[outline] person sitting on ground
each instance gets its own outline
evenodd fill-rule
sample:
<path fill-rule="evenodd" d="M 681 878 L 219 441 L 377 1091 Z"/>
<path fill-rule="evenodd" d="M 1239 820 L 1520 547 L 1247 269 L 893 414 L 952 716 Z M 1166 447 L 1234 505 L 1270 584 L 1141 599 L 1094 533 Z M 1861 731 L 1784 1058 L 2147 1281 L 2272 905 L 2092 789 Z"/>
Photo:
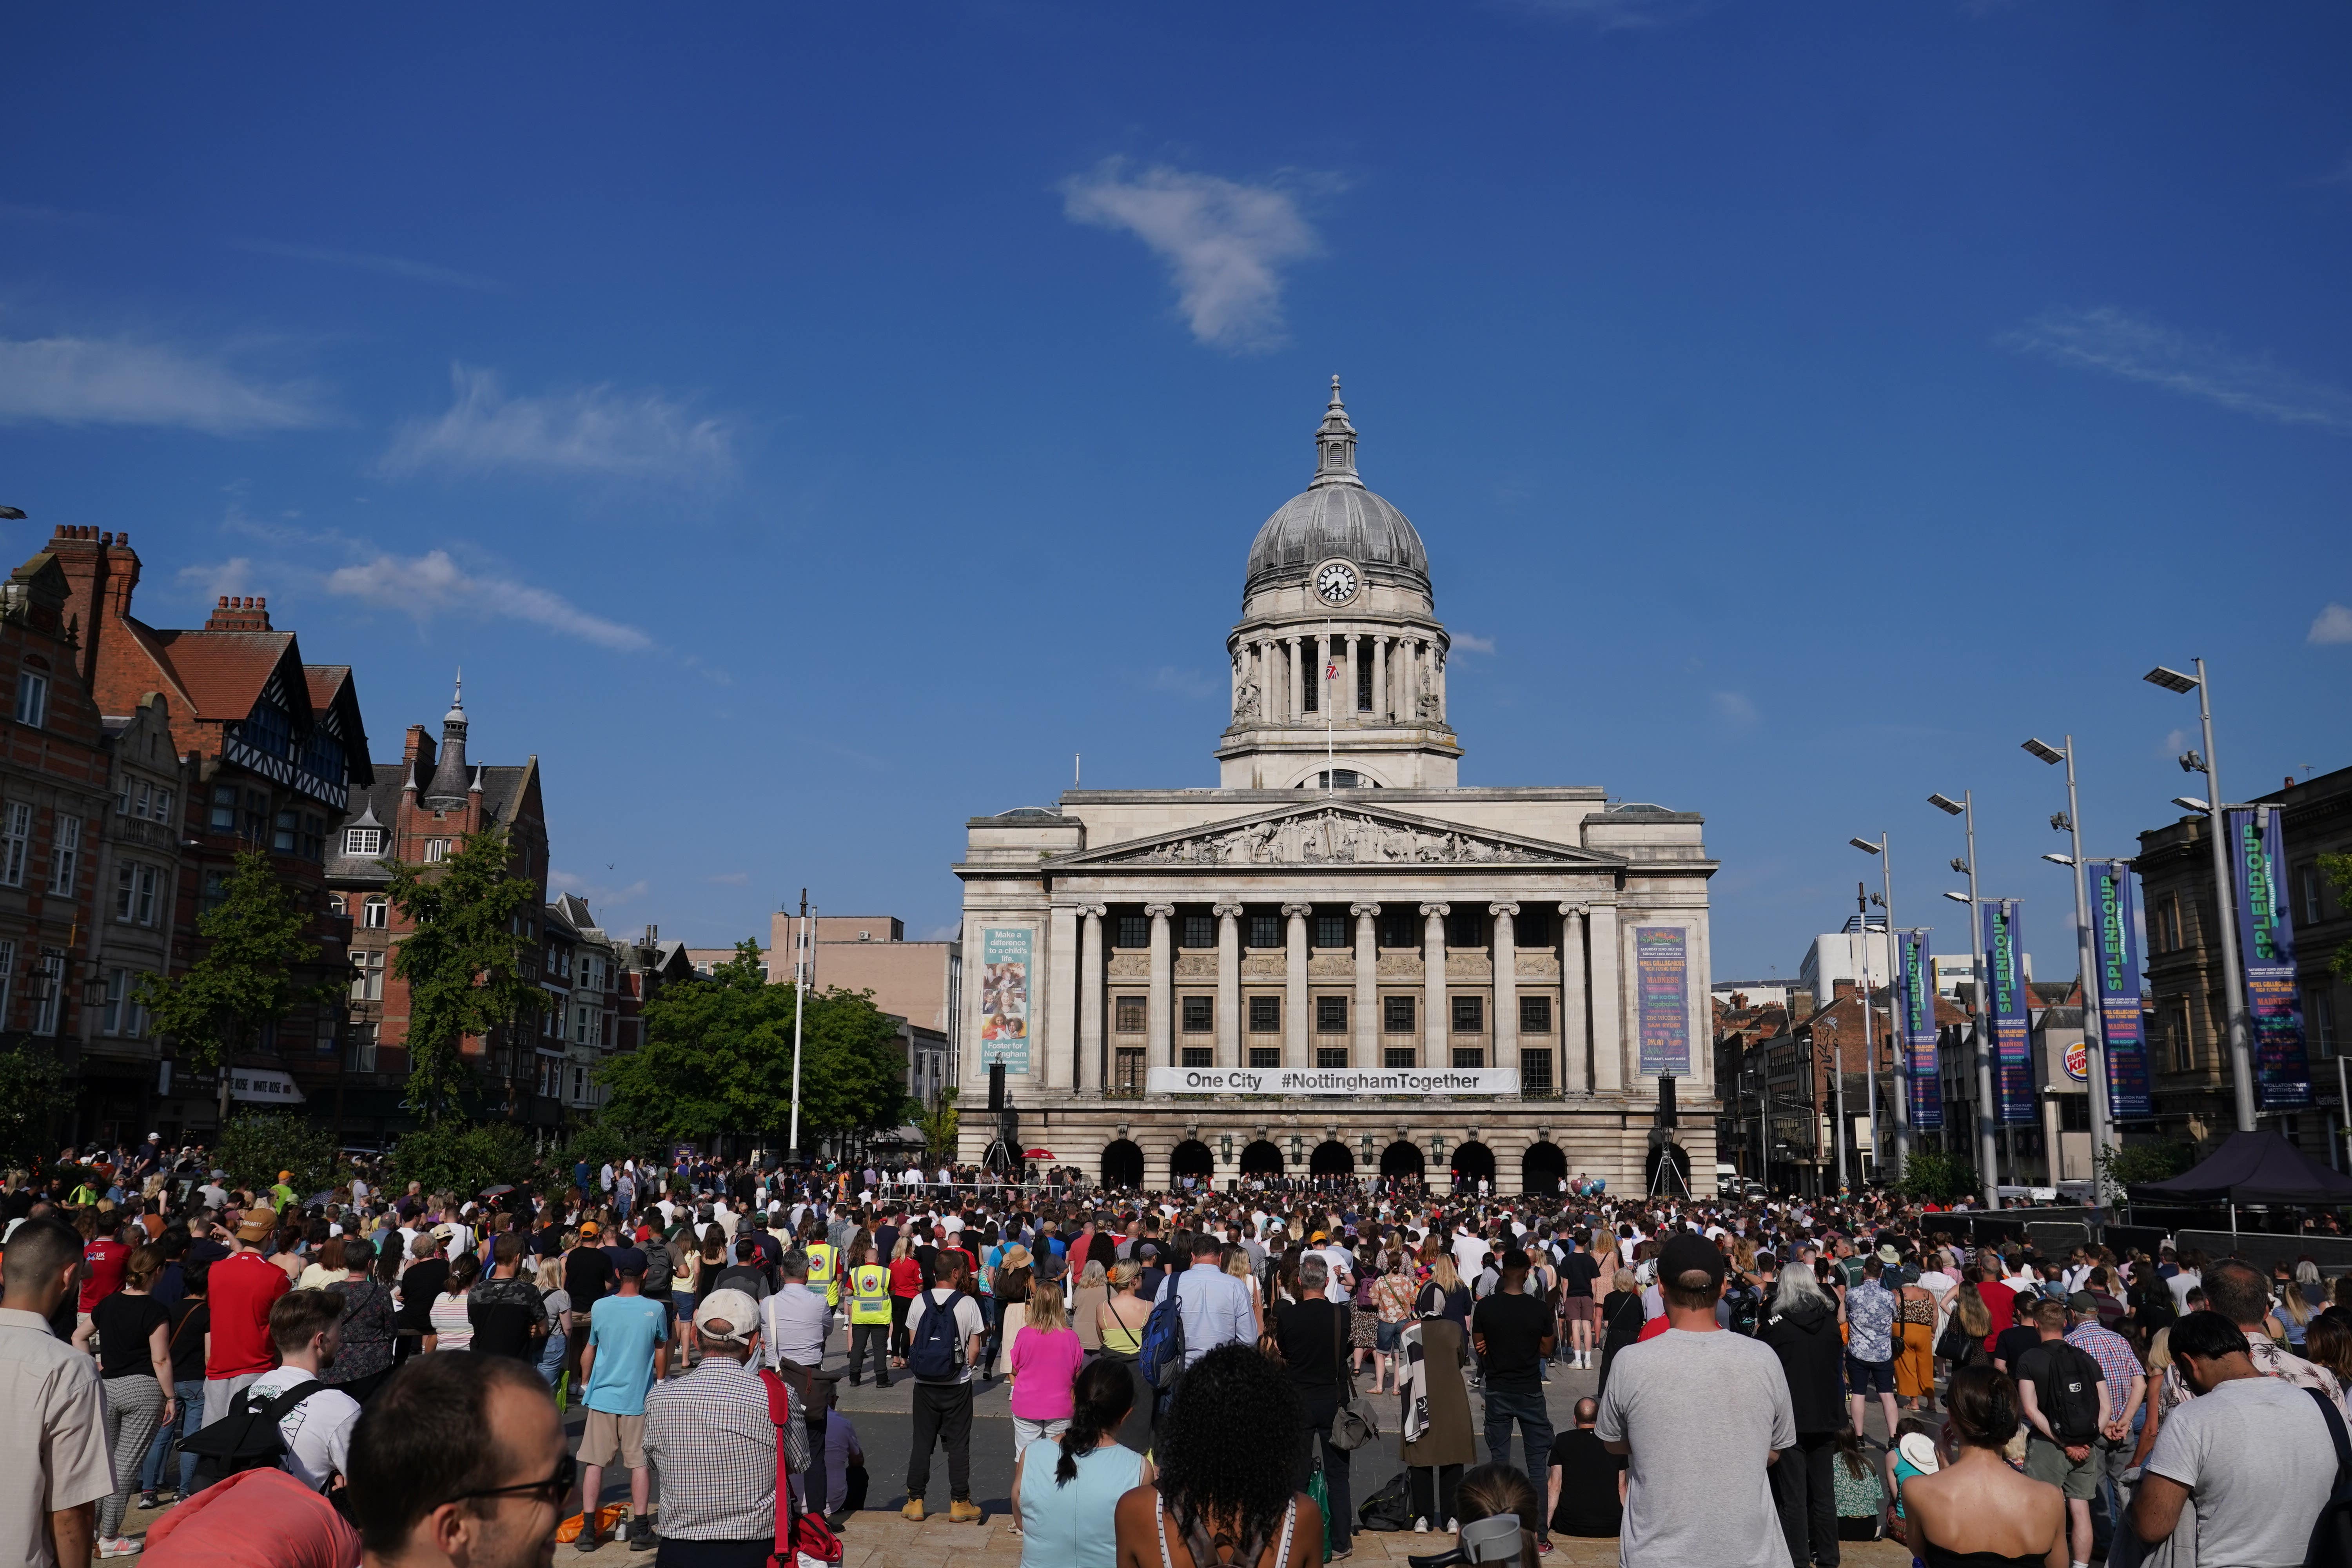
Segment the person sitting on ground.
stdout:
<path fill-rule="evenodd" d="M 1574 1426 L 1555 1437 L 1549 1463 L 1549 1491 L 1551 1531 L 1572 1537 L 1614 1540 L 1620 1534 L 1626 1486 L 1624 1458 L 1609 1452 L 1593 1429 L 1598 1414 L 1598 1401 L 1589 1397 L 1578 1399 L 1573 1410 Z"/>
<path fill-rule="evenodd" d="M 1160 1476 L 1121 1496 L 1115 1512 L 1118 1568 L 1308 1568 L 1324 1561 L 1321 1512 L 1305 1494 L 1293 1490 L 1289 1467 L 1267 1459 L 1286 1451 L 1270 1435 L 1297 1432 L 1304 1415 L 1297 1394 L 1277 1368 L 1250 1343 L 1221 1344 L 1190 1366 L 1174 1388 L 1154 1451 Z"/>
<path fill-rule="evenodd" d="M 2011 1467 L 2002 1453 L 2020 1430 L 2021 1417 L 2016 1387 L 2007 1375 L 1988 1365 L 1969 1365 L 1955 1371 L 1947 1392 L 1946 1460 L 1937 1472 L 1912 1477 L 1904 1483 L 1901 1500 L 1914 1553 L 1930 1564 L 1966 1560 L 1979 1568 L 2068 1568 L 2067 1510 L 2059 1487 L 2022 1476 Z"/>

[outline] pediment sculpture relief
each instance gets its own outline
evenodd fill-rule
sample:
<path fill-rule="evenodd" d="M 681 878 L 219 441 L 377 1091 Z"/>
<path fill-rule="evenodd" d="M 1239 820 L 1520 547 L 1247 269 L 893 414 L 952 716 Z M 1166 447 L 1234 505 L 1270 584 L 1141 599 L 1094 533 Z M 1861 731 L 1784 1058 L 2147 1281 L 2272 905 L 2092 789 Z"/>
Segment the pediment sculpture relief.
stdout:
<path fill-rule="evenodd" d="M 1112 857 L 1111 863 L 1194 866 L 1357 864 L 1447 864 L 1566 862 L 1570 857 L 1506 844 L 1461 831 L 1427 831 L 1332 808 L 1164 843 L 1131 855 Z"/>

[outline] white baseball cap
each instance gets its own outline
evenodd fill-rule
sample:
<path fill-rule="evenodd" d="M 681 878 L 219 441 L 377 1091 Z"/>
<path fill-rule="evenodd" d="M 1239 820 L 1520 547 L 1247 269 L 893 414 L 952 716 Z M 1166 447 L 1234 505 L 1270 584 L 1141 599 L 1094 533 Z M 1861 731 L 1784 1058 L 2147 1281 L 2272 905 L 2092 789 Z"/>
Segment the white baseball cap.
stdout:
<path fill-rule="evenodd" d="M 747 1343 L 761 1325 L 760 1309 L 752 1298 L 743 1290 L 729 1288 L 711 1291 L 698 1302 L 695 1314 L 696 1330 L 707 1339 L 728 1343 Z M 728 1325 L 723 1332 L 713 1330 L 714 1322 Z"/>

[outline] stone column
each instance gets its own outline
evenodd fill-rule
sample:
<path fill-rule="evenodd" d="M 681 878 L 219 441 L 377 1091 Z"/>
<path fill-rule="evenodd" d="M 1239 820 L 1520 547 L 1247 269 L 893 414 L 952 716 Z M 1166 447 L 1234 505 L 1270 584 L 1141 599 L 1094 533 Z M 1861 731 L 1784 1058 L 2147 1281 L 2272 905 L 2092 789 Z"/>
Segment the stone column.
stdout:
<path fill-rule="evenodd" d="M 1066 1090 L 1073 1086 L 1072 1070 L 1076 1062 L 1077 910 L 1073 906 L 1056 906 L 1050 911 L 1048 926 L 1048 1000 L 1042 1037 L 1034 1043 L 1042 1056 L 1032 1063 L 1032 1081 L 1042 1089 Z"/>
<path fill-rule="evenodd" d="M 1343 713 L 1351 717 L 1358 712 L 1362 704 L 1362 689 L 1359 654 L 1364 637 L 1360 633 L 1349 633 L 1341 640 L 1346 647 L 1344 679 L 1340 684 L 1347 695 Z"/>
<path fill-rule="evenodd" d="M 1172 904 L 1156 903 L 1145 907 L 1150 920 L 1150 972 L 1147 1020 L 1148 1044 L 1147 1067 L 1179 1065 L 1173 1048 L 1171 935 L 1169 921 L 1173 913 Z"/>
<path fill-rule="evenodd" d="M 1351 1066 L 1361 1069 L 1381 1065 L 1379 1048 L 1377 918 L 1381 911 L 1380 904 L 1358 902 L 1349 907 L 1355 921 L 1354 985 Z"/>
<path fill-rule="evenodd" d="M 1417 720 L 1416 677 L 1417 643 L 1412 637 L 1400 637 L 1398 646 L 1397 700 L 1399 712 L 1404 721 L 1409 723 Z"/>
<path fill-rule="evenodd" d="M 1244 907 L 1236 903 L 1219 903 L 1213 908 L 1219 920 L 1218 944 L 1216 1045 L 1216 1065 L 1223 1069 L 1241 1066 L 1242 1016 L 1240 934 L 1237 922 Z"/>
<path fill-rule="evenodd" d="M 1516 953 L 1515 918 L 1519 907 L 1516 902 L 1498 902 L 1488 905 L 1493 924 L 1491 947 L 1494 975 L 1492 998 L 1494 1057 L 1492 1066 L 1518 1068 L 1518 1016 L 1516 986 Z"/>
<path fill-rule="evenodd" d="M 1595 1093 L 1621 1092 L 1628 1083 L 1622 1027 L 1623 1009 L 1619 911 L 1612 903 L 1591 906 L 1587 914 L 1591 971 L 1590 995 Z"/>
<path fill-rule="evenodd" d="M 1264 638 L 1258 645 L 1261 668 L 1260 683 L 1266 713 L 1270 722 L 1279 722 L 1286 719 L 1287 691 L 1281 677 L 1280 645 L 1273 638 Z"/>
<path fill-rule="evenodd" d="M 1284 1067 L 1297 1070 L 1312 1065 L 1307 1053 L 1309 1035 L 1308 1001 L 1308 936 L 1307 919 L 1313 908 L 1309 903 L 1285 903 L 1281 912 L 1287 917 L 1284 1049 Z"/>
<path fill-rule="evenodd" d="M 1450 1066 L 1450 1020 L 1446 1013 L 1446 958 L 1444 921 L 1451 906 L 1444 903 L 1423 903 L 1418 908 L 1424 921 L 1423 1068 L 1433 1070 Z"/>
<path fill-rule="evenodd" d="M 1562 1003 L 1559 1036 L 1563 1058 L 1559 1080 L 1563 1088 L 1583 1095 L 1592 1092 L 1589 1066 L 1588 1012 L 1585 947 L 1589 911 L 1583 903 L 1564 902 L 1558 907 L 1561 917 L 1560 939 L 1562 975 Z"/>
<path fill-rule="evenodd" d="M 1394 711 L 1395 705 L 1390 681 L 1389 648 L 1392 639 L 1385 635 L 1374 638 L 1374 711 L 1376 721 L 1386 723 Z"/>
<path fill-rule="evenodd" d="M 1106 961 L 1102 939 L 1102 921 L 1107 907 L 1098 904 L 1081 906 L 1077 1082 L 1080 1091 L 1099 1096 L 1106 1082 L 1104 993 Z"/>
<path fill-rule="evenodd" d="M 1307 675 L 1301 637 L 1292 636 L 1282 639 L 1287 652 L 1287 670 L 1286 684 L 1289 693 L 1289 711 L 1286 717 L 1295 721 L 1303 718 L 1306 711 L 1305 700 Z"/>
<path fill-rule="evenodd" d="M 1437 699 L 1436 721 L 1444 722 L 1448 715 L 1447 699 L 1446 658 L 1444 649 L 1433 641 L 1430 647 L 1430 654 L 1432 689 Z"/>

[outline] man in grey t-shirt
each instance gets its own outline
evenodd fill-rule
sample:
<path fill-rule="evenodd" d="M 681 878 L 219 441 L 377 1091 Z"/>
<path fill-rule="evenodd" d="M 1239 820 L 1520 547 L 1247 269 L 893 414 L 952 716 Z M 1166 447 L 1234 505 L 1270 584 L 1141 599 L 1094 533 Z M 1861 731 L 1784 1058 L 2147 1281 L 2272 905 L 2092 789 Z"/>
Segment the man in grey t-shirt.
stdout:
<path fill-rule="evenodd" d="M 1669 1331 L 1617 1352 L 1595 1427 L 1606 1448 L 1629 1458 L 1627 1495 L 1620 1551 L 1625 1568 L 1791 1568 L 1787 1542 L 1770 1492 L 1767 1471 L 1778 1451 L 1796 1444 L 1790 1397 L 1779 1358 L 1768 1345 L 1720 1328 L 1715 1310 L 1727 1275 L 1724 1255 L 1702 1237 L 1685 1232 L 1670 1239 L 1658 1260 Z"/>

